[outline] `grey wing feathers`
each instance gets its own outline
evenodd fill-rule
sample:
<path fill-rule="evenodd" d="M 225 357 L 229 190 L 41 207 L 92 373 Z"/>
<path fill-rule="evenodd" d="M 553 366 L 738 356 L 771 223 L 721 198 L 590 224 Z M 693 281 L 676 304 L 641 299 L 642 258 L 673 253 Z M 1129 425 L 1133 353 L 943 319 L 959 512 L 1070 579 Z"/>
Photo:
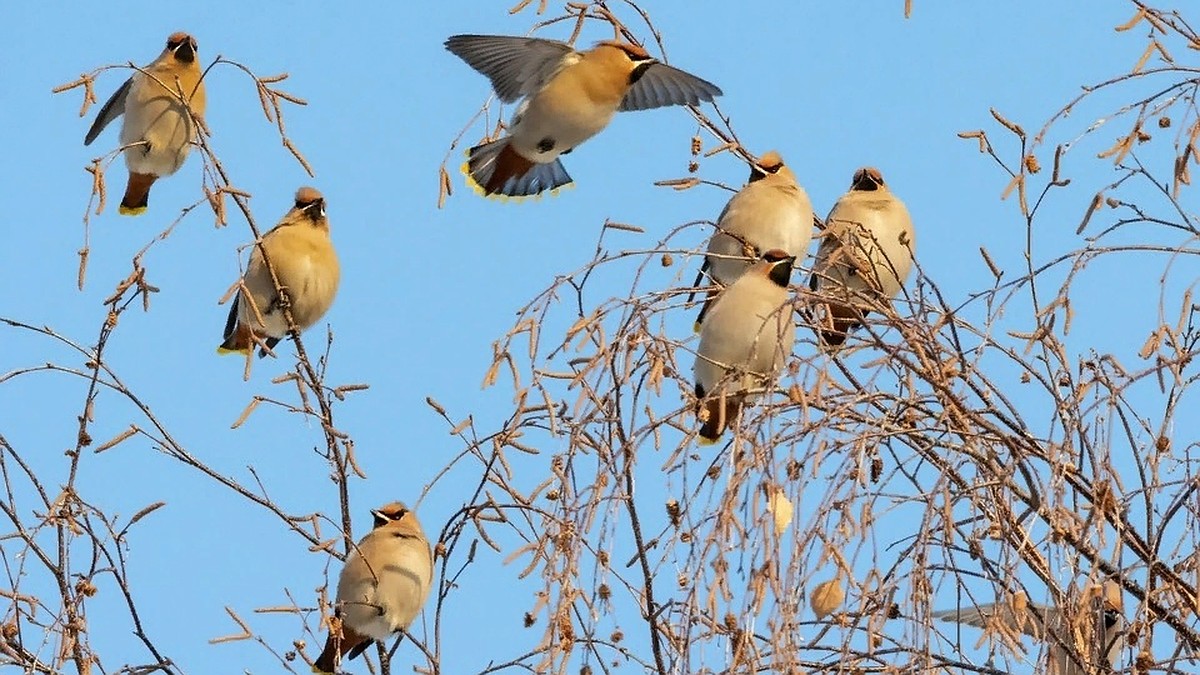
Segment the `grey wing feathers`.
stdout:
<path fill-rule="evenodd" d="M 534 92 L 558 70 L 564 57 L 573 52 L 571 46 L 558 41 L 524 37 L 473 35 L 455 35 L 446 40 L 445 47 L 473 68 L 488 77 L 498 97 L 504 102 L 512 102 Z"/>
<path fill-rule="evenodd" d="M 710 82 L 660 62 L 655 62 L 648 66 L 639 78 L 631 86 L 622 101 L 619 110 L 624 111 L 644 110 L 672 105 L 698 105 L 702 102 L 710 102 L 717 96 L 723 95 L 721 89 Z"/>
<path fill-rule="evenodd" d="M 239 316 L 239 304 L 241 300 L 241 292 L 239 292 L 230 304 L 230 310 L 228 314 L 226 323 L 223 334 L 223 339 L 228 340 L 235 332 Z"/>
<path fill-rule="evenodd" d="M 101 108 L 94 122 L 85 137 L 85 147 L 93 142 L 109 123 L 124 113 L 125 107 L 125 101 L 133 81 L 131 76 L 121 87 L 117 89 Z"/>
<path fill-rule="evenodd" d="M 1030 605 L 1031 611 L 1027 612 L 1024 617 L 1016 617 L 1012 609 L 1006 605 L 986 604 L 980 606 L 934 612 L 932 616 L 943 620 L 981 628 L 986 628 L 995 613 L 1002 613 L 1004 622 L 1013 628 L 1038 639 L 1042 636 L 1042 619 L 1053 622 L 1055 613 L 1053 608 Z"/>

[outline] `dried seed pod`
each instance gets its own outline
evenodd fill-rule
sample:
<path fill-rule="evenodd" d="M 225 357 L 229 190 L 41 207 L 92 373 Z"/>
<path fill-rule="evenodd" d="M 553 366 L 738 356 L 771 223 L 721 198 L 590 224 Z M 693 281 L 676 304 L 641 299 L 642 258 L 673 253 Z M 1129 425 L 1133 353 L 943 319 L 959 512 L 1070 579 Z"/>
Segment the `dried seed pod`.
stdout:
<path fill-rule="evenodd" d="M 678 501 L 671 497 L 666 503 L 665 507 L 671 523 L 675 527 L 679 527 L 681 520 L 681 510 Z"/>

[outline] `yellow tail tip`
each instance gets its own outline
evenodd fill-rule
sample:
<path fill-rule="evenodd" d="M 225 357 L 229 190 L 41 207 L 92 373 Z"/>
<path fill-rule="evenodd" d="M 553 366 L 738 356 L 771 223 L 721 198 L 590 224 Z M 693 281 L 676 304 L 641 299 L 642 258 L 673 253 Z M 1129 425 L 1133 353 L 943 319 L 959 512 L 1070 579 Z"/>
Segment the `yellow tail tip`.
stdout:
<path fill-rule="evenodd" d="M 697 441 L 699 447 L 705 447 L 710 446 L 716 444 L 720 437 L 712 439 L 707 438 L 703 436 L 699 436 Z"/>
<path fill-rule="evenodd" d="M 127 207 L 123 205 L 120 205 L 118 211 L 120 215 L 137 216 L 144 214 L 148 208 L 147 206 L 133 207 Z"/>
<path fill-rule="evenodd" d="M 490 196 L 486 192 L 485 188 L 474 179 L 470 172 L 469 161 L 465 161 L 460 167 L 460 172 L 462 173 L 466 180 L 467 185 L 477 194 L 485 198 Z"/>
<path fill-rule="evenodd" d="M 701 333 L 702 327 L 701 322 L 697 320 L 693 325 L 693 332 L 697 334 Z"/>
<path fill-rule="evenodd" d="M 222 346 L 219 346 L 216 351 L 218 355 L 222 355 L 222 356 L 234 354 L 239 354 L 243 356 L 248 356 L 251 352 L 251 348 L 235 349 L 229 349 Z"/>
<path fill-rule="evenodd" d="M 328 671 L 323 670 L 314 664 L 311 668 L 311 672 L 320 675 L 333 675 Z"/>

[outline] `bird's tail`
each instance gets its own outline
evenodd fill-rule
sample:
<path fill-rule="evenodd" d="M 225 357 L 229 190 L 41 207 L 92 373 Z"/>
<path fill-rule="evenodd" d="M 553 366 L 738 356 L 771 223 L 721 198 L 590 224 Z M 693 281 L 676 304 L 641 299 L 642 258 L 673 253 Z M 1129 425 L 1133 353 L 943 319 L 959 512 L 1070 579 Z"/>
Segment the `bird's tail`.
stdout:
<path fill-rule="evenodd" d="M 839 348 L 845 341 L 850 331 L 860 326 L 865 313 L 851 306 L 845 305 L 827 305 L 825 315 L 819 319 L 819 325 L 817 329 L 822 344 L 831 348 Z"/>
<path fill-rule="evenodd" d="M 238 354 L 244 356 L 250 354 L 255 344 L 255 340 L 250 330 L 239 324 L 237 330 L 232 334 L 226 337 L 224 341 L 217 349 L 218 355 Z M 258 351 L 258 358 L 265 358 L 281 340 L 281 338 L 269 337 L 262 341 L 263 346 Z"/>
<path fill-rule="evenodd" d="M 223 335 L 224 339 L 217 350 L 218 354 L 224 355 L 236 353 L 246 355 L 251 351 L 254 343 L 252 332 L 247 325 L 239 321 L 239 305 L 242 299 L 240 293 L 231 304 Z"/>
<path fill-rule="evenodd" d="M 572 179 L 558 158 L 549 163 L 541 164 L 524 157 L 513 148 L 508 137 L 470 148 L 467 154 L 468 159 L 461 169 L 472 188 L 481 195 L 519 198 L 533 196 L 549 190 L 554 194 L 557 190 L 572 183 Z"/>
<path fill-rule="evenodd" d="M 140 215 L 146 211 L 148 206 L 148 198 L 151 187 L 158 177 L 154 175 L 130 172 L 125 193 L 119 207 L 119 214 L 133 216 Z"/>
<path fill-rule="evenodd" d="M 731 421 L 739 414 L 745 398 L 740 395 L 715 395 L 700 401 L 700 408 L 707 411 L 707 417 L 702 424 L 699 433 L 701 445 L 710 445 L 716 443 L 721 437 Z"/>
<path fill-rule="evenodd" d="M 324 675 L 331 675 L 336 672 L 337 664 L 344 656 L 351 660 L 363 652 L 371 642 L 370 638 L 358 634 L 344 623 L 340 625 L 340 630 L 331 630 L 324 649 L 319 657 L 313 663 L 312 672 Z"/>

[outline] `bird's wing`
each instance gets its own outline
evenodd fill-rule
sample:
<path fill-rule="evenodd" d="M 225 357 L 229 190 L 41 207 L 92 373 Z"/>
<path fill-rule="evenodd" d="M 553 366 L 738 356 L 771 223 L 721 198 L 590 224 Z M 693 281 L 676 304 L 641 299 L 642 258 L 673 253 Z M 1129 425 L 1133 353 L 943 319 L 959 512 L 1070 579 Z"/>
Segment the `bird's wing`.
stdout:
<path fill-rule="evenodd" d="M 132 77 L 115 91 L 102 107 L 85 138 L 85 146 L 92 143 L 108 124 L 124 113 L 126 99 L 132 85 L 133 79 Z"/>
<path fill-rule="evenodd" d="M 488 77 L 498 97 L 504 102 L 512 102 L 536 92 L 561 66 L 565 58 L 574 51 L 570 45 L 559 41 L 527 37 L 475 35 L 455 35 L 445 41 L 446 48 L 476 70 Z"/>
<path fill-rule="evenodd" d="M 698 105 L 703 101 L 711 102 L 716 96 L 722 95 L 721 89 L 710 82 L 660 62 L 652 61 L 647 64 L 640 65 L 635 69 L 632 82 L 620 105 L 619 110 L 624 111 L 644 110 L 672 105 Z"/>
<path fill-rule="evenodd" d="M 1044 621 L 1052 623 L 1056 610 L 1031 604 L 1023 616 L 1017 616 L 1010 605 L 1006 603 L 990 603 L 969 607 L 933 612 L 932 617 L 985 629 L 990 623 L 1001 620 L 1010 627 L 1032 637 L 1040 639 L 1044 633 Z"/>

